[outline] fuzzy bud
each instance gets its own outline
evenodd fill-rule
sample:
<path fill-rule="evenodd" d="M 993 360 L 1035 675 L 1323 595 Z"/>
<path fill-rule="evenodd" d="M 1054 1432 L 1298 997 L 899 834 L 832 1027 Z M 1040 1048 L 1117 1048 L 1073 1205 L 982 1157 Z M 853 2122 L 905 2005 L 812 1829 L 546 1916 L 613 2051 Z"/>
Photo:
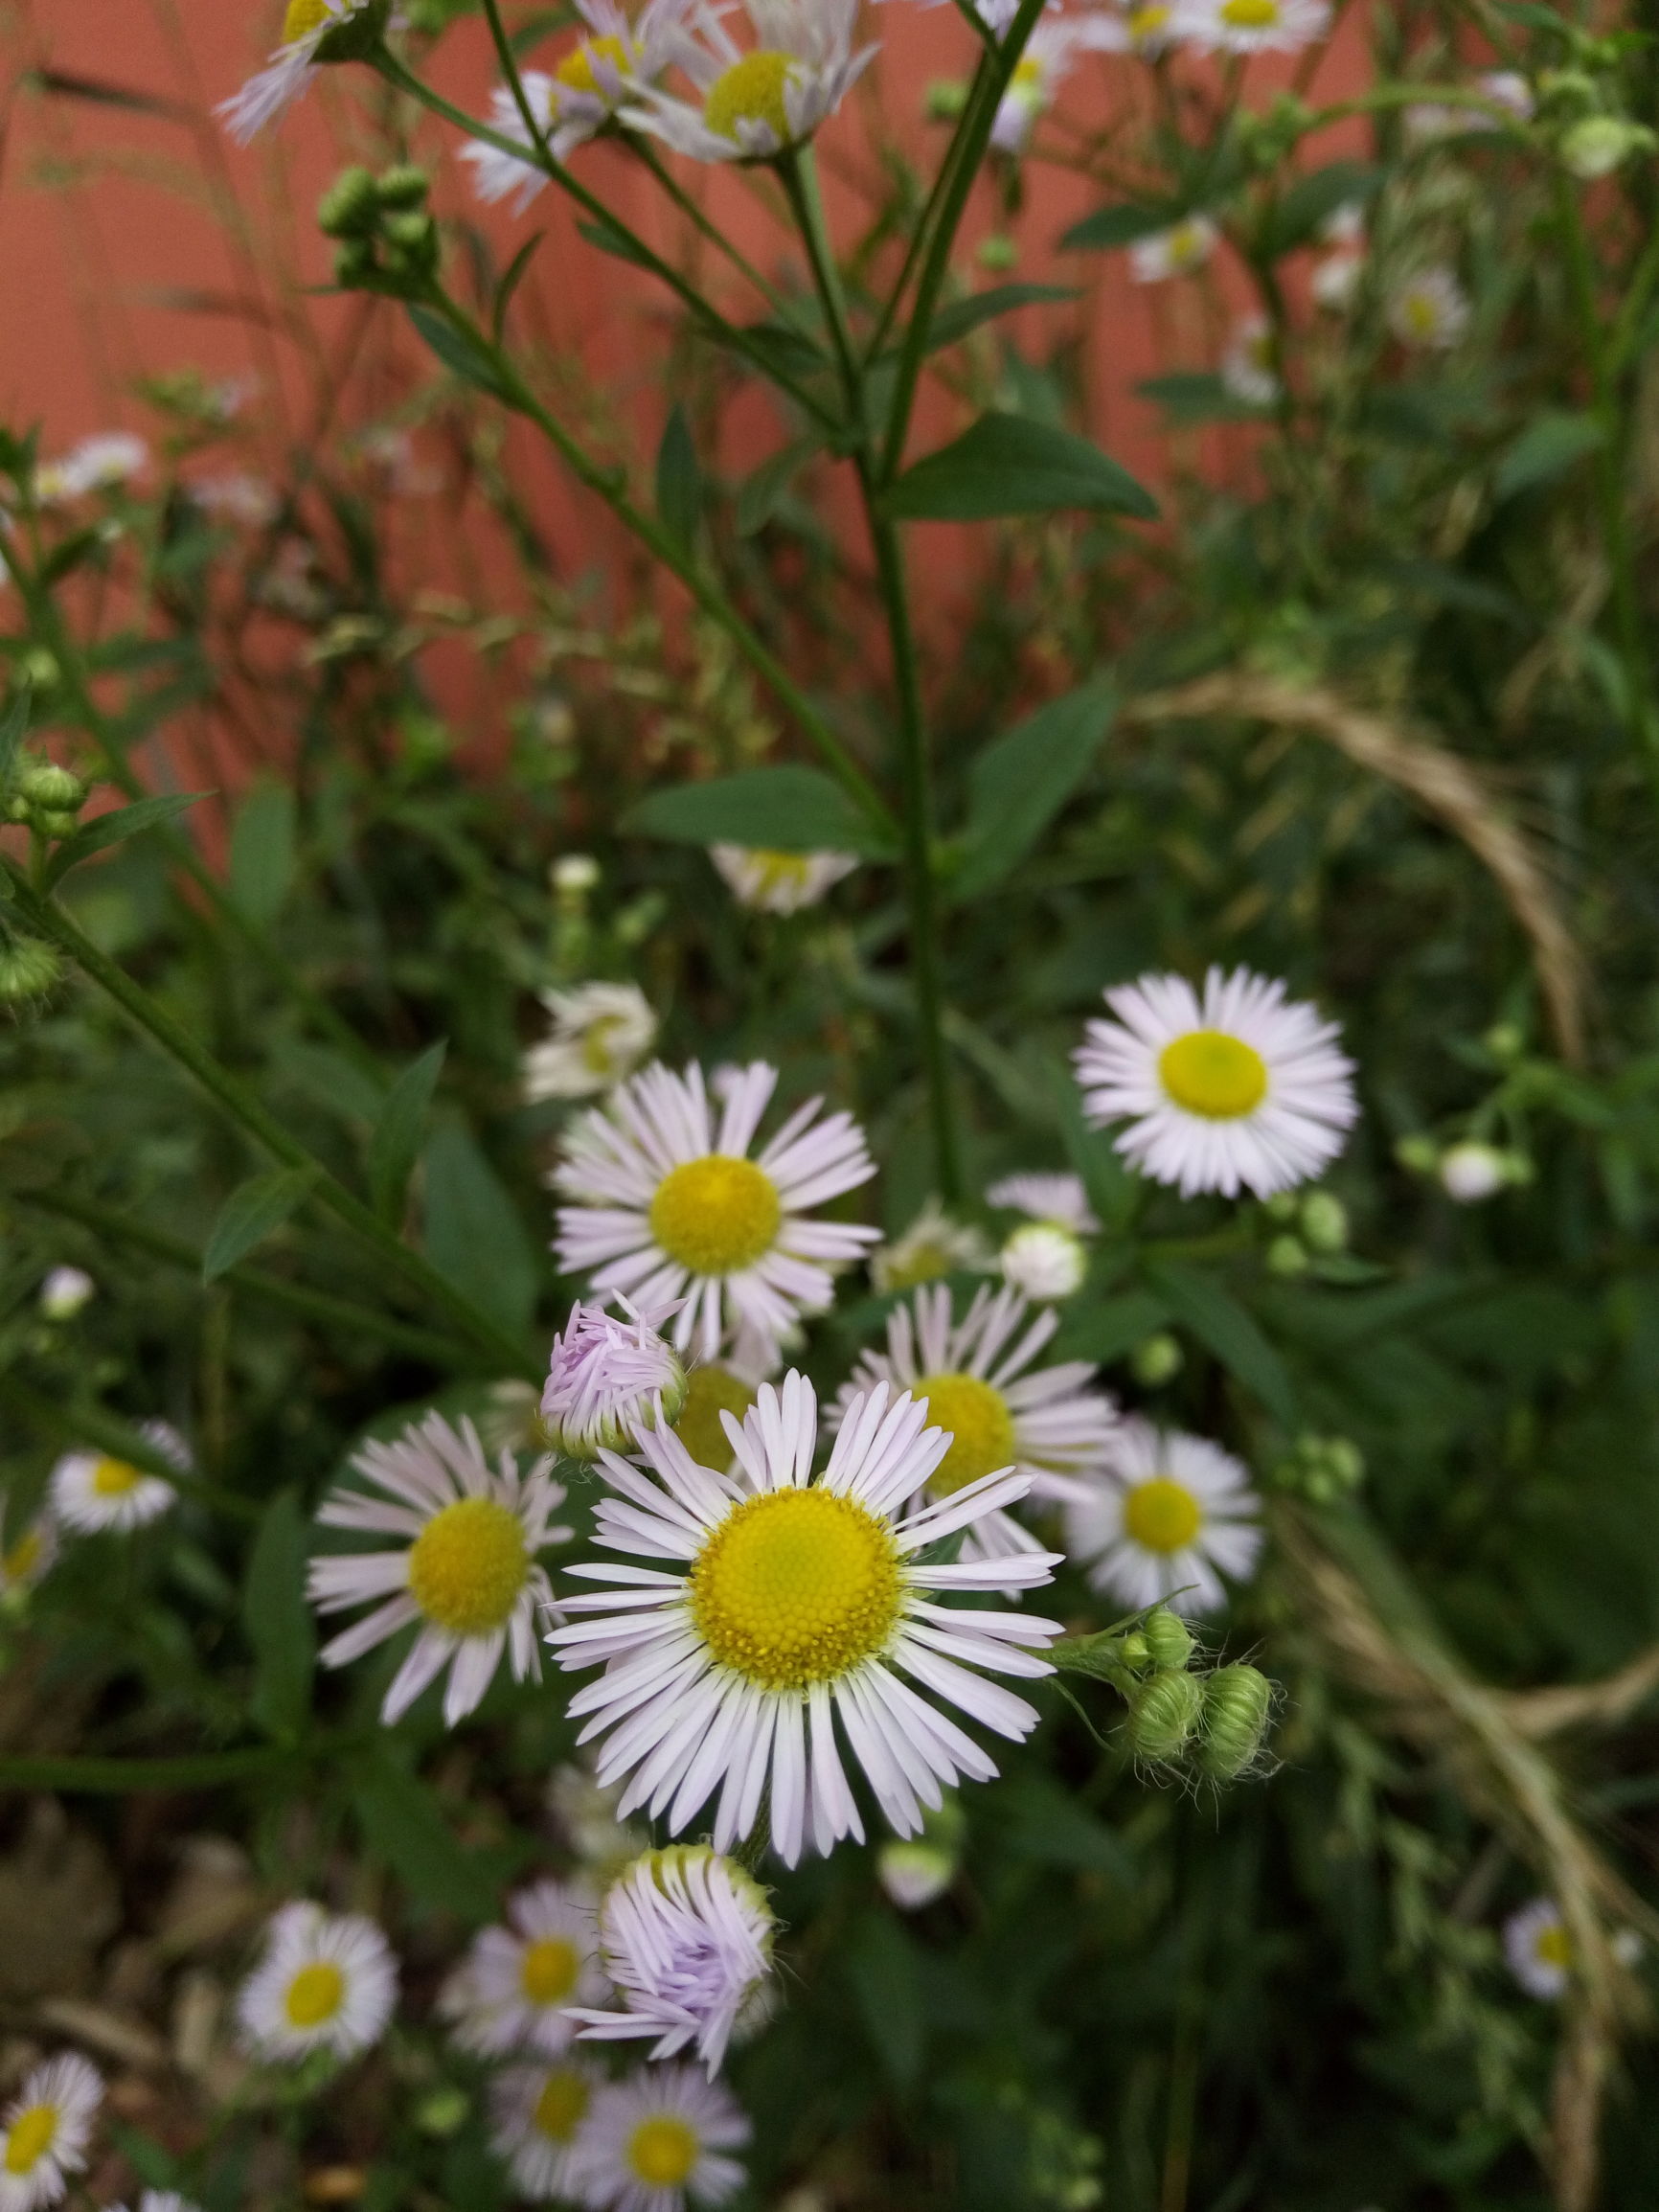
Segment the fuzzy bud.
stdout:
<path fill-rule="evenodd" d="M 372 279 L 375 271 L 375 250 L 372 242 L 366 239 L 354 238 L 344 241 L 335 257 L 333 273 L 336 285 L 343 289 L 351 289 L 360 285 Z"/>
<path fill-rule="evenodd" d="M 1263 1202 L 1262 1210 L 1269 1220 L 1282 1224 L 1288 1224 L 1296 1219 L 1300 1201 L 1294 1193 L 1282 1191 L 1271 1195 Z"/>
<path fill-rule="evenodd" d="M 1218 1669 L 1203 1685 L 1197 1765 L 1206 1775 L 1216 1781 L 1235 1780 L 1259 1757 L 1272 1704 L 1272 1686 L 1255 1667 L 1237 1664 Z"/>
<path fill-rule="evenodd" d="M 1439 1162 L 1439 1150 L 1432 1139 L 1420 1135 L 1409 1135 L 1398 1140 L 1394 1147 L 1395 1157 L 1400 1166 L 1415 1174 L 1431 1174 L 1435 1173 Z"/>
<path fill-rule="evenodd" d="M 318 205 L 317 219 L 323 234 L 335 239 L 363 238 L 373 233 L 378 218 L 379 202 L 375 179 L 369 169 L 356 165 L 344 171 L 326 191 Z"/>
<path fill-rule="evenodd" d="M 1124 1664 L 1138 1673 L 1152 1663 L 1146 1635 L 1140 1630 L 1131 1630 L 1122 1637 L 1119 1644 L 1119 1653 Z"/>
<path fill-rule="evenodd" d="M 540 1402 L 540 1426 L 551 1448 L 574 1459 L 592 1460 L 603 1449 L 625 1452 L 643 1430 L 672 1425 L 685 1405 L 689 1384 L 682 1361 L 652 1325 L 678 1308 L 629 1309 L 625 1321 L 606 1312 L 601 1306 L 578 1304 L 552 1346 L 549 1374 Z"/>
<path fill-rule="evenodd" d="M 1615 116 L 1591 116 L 1574 125 L 1562 137 L 1558 150 L 1564 168 L 1581 180 L 1592 181 L 1611 173 L 1635 152 L 1652 148 L 1655 134 L 1645 127 Z"/>
<path fill-rule="evenodd" d="M 25 768 L 19 778 L 18 787 L 21 795 L 33 808 L 74 813 L 86 802 L 87 785 L 67 769 L 48 761 L 34 764 Z"/>
<path fill-rule="evenodd" d="M 1053 1221 L 1030 1221 L 1011 1232 L 999 1256 L 1000 1270 L 1007 1285 L 1034 1303 L 1049 1303 L 1072 1296 L 1081 1286 L 1087 1274 L 1088 1253 L 1083 1242 L 1071 1230 Z"/>
<path fill-rule="evenodd" d="M 1148 1613 L 1143 1624 L 1142 1632 L 1150 1663 L 1160 1671 L 1185 1670 L 1195 1648 L 1195 1640 L 1182 1620 L 1168 1608 L 1160 1607 Z"/>
<path fill-rule="evenodd" d="M 396 247 L 411 255 L 422 255 L 435 240 L 436 233 L 431 217 L 422 212 L 409 211 L 389 214 L 384 220 L 383 229 L 387 239 Z"/>
<path fill-rule="evenodd" d="M 35 939 L 14 939 L 0 947 L 0 1004 L 15 1006 L 45 995 L 58 982 L 62 964 L 54 948 Z"/>
<path fill-rule="evenodd" d="M 1338 1254 L 1346 1249 L 1349 1239 L 1349 1220 L 1346 1207 L 1333 1194 L 1317 1189 L 1303 1197 L 1300 1212 L 1300 1231 L 1303 1242 L 1315 1253 L 1328 1256 Z"/>
<path fill-rule="evenodd" d="M 56 841 L 74 835 L 80 826 L 77 812 L 57 810 L 35 810 L 32 815 L 32 820 L 42 835 Z"/>
<path fill-rule="evenodd" d="M 976 249 L 975 258 L 981 267 L 992 273 L 1008 272 L 1018 265 L 1019 248 L 1016 240 L 1004 233 L 994 233 L 983 239 Z"/>
<path fill-rule="evenodd" d="M 1155 1674 L 1137 1695 L 1130 1709 L 1127 1734 L 1136 1756 L 1161 1765 L 1179 1760 L 1197 1725 L 1206 1694 L 1199 1679 L 1183 1670 Z"/>
<path fill-rule="evenodd" d="M 1184 1364 L 1184 1355 L 1179 1341 L 1169 1332 L 1158 1332 L 1141 1340 L 1131 1351 L 1129 1364 L 1135 1380 L 1145 1387 L 1155 1388 L 1170 1382 L 1179 1374 Z"/>
<path fill-rule="evenodd" d="M 424 208 L 430 189 L 430 180 L 425 171 L 416 165 L 404 164 L 389 169 L 374 184 L 374 192 L 380 205 L 390 211 L 418 211 Z"/>
<path fill-rule="evenodd" d="M 1525 1049 L 1525 1038 L 1519 1026 L 1512 1022 L 1499 1022 L 1489 1029 L 1482 1040 L 1488 1052 L 1497 1060 L 1507 1063 L 1519 1060 Z"/>

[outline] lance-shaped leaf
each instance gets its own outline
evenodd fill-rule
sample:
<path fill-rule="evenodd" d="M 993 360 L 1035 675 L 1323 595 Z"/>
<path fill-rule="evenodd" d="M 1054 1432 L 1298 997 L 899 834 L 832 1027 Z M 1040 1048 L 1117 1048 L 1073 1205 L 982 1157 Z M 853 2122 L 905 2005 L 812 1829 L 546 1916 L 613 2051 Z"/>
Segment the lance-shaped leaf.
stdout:
<path fill-rule="evenodd" d="M 1116 711 L 1116 688 L 1102 677 L 1048 704 L 980 753 L 969 770 L 969 813 L 952 889 L 958 899 L 976 896 L 1003 878 L 1029 853 L 1085 776 Z"/>
<path fill-rule="evenodd" d="M 1079 509 L 1152 518 L 1158 512 L 1155 500 L 1127 471 L 1089 441 L 1058 427 L 1018 416 L 992 412 L 984 416 L 957 440 L 919 461 L 890 487 L 881 500 L 886 513 L 897 519 L 972 521 Z"/>
<path fill-rule="evenodd" d="M 212 1283 L 258 1246 L 298 1208 L 320 1174 L 321 1168 L 307 1166 L 281 1169 L 258 1175 L 239 1187 L 225 1203 L 208 1242 L 202 1264 L 203 1282 Z"/>
<path fill-rule="evenodd" d="M 824 850 L 852 853 L 864 857 L 888 857 L 892 845 L 852 799 L 827 774 L 805 766 L 781 764 L 652 793 L 624 815 L 624 831 L 704 846 L 721 841 L 795 852 Z"/>

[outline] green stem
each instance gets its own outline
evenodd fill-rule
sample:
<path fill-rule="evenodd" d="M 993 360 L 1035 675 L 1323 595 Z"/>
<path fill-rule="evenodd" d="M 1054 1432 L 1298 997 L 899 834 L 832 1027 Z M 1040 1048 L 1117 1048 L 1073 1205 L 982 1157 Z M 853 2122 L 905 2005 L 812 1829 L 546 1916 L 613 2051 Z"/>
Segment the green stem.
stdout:
<path fill-rule="evenodd" d="M 713 222 L 695 199 L 680 185 L 645 134 L 633 133 L 628 136 L 627 144 L 673 204 L 682 212 L 699 235 L 715 247 L 761 295 L 782 322 L 796 330 L 801 329 L 793 304 L 757 268 L 724 232 Z"/>
<path fill-rule="evenodd" d="M 961 121 L 965 120 L 979 93 L 982 79 L 994 60 L 994 42 L 987 41 L 990 51 L 981 54 L 958 128 L 954 131 L 907 247 L 898 277 L 878 320 L 865 355 L 868 362 L 875 359 L 884 345 L 920 255 L 928 239 L 937 212 L 953 176 L 962 143 Z"/>
<path fill-rule="evenodd" d="M 850 422 L 862 446 L 865 426 L 862 372 L 852 335 L 840 274 L 828 235 L 810 146 L 789 149 L 776 164 L 806 246 L 815 285 L 830 334 Z"/>

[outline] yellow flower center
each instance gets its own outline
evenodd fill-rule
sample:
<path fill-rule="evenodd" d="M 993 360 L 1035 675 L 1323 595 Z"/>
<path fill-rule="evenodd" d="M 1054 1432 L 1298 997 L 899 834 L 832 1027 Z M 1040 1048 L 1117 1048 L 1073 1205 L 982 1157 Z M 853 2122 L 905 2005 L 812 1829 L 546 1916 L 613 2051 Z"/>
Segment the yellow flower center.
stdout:
<path fill-rule="evenodd" d="M 424 1615 L 438 1627 L 455 1636 L 480 1635 L 504 1626 L 522 1591 L 531 1568 L 522 1526 L 513 1512 L 490 1498 L 466 1497 L 443 1507 L 423 1528 L 410 1550 L 409 1589 Z"/>
<path fill-rule="evenodd" d="M 532 2115 L 532 2124 L 540 2134 L 557 2143 L 568 2143 L 585 2116 L 591 2096 L 589 2085 L 579 2073 L 568 2069 L 556 2069 L 547 2075 Z"/>
<path fill-rule="evenodd" d="M 1139 40 L 1154 36 L 1165 29 L 1171 15 L 1171 7 L 1159 0 L 1151 0 L 1151 4 L 1132 9 L 1126 21 L 1132 38 Z"/>
<path fill-rule="evenodd" d="M 1186 223 L 1176 226 L 1170 233 L 1168 243 L 1168 254 L 1171 265 L 1181 267 L 1189 264 L 1202 254 L 1205 242 L 1204 235 L 1195 224 Z"/>
<path fill-rule="evenodd" d="M 1223 0 L 1219 11 L 1222 20 L 1236 28 L 1256 30 L 1269 28 L 1276 24 L 1281 12 L 1280 0 Z"/>
<path fill-rule="evenodd" d="M 884 1646 L 898 1615 L 903 1589 L 898 1555 L 888 1525 L 851 1500 L 818 1488 L 770 1492 L 739 1504 L 704 1542 L 688 1578 L 693 1621 L 715 1659 L 768 1690 L 795 1690 L 837 1678 Z"/>
<path fill-rule="evenodd" d="M 739 123 L 762 123 L 770 128 L 780 147 L 788 144 L 792 135 L 785 103 L 785 88 L 793 63 L 791 56 L 764 48 L 747 56 L 725 70 L 716 80 L 705 97 L 704 121 L 712 132 L 737 142 Z"/>
<path fill-rule="evenodd" d="M 330 11 L 325 0 L 289 0 L 282 34 L 282 44 L 291 43 L 307 36 L 327 25 L 331 19 Z"/>
<path fill-rule="evenodd" d="M 1204 1515 L 1197 1499 L 1184 1485 L 1168 1476 L 1157 1476 L 1132 1488 L 1125 1503 L 1125 1528 L 1131 1539 L 1145 1549 L 1166 1556 L 1189 1547 L 1198 1531 Z"/>
<path fill-rule="evenodd" d="M 580 1962 L 577 1948 L 566 1938 L 549 1937 L 534 1941 L 526 1948 L 520 1970 L 521 1992 L 532 2003 L 541 2006 L 555 2005 L 569 1995 L 578 1977 Z"/>
<path fill-rule="evenodd" d="M 730 1465 L 734 1453 L 718 1416 L 728 1411 L 740 1421 L 756 1402 L 756 1392 L 724 1367 L 712 1365 L 693 1369 L 689 1377 L 686 1401 L 673 1429 L 696 1464 L 723 1472 Z"/>
<path fill-rule="evenodd" d="M 756 873 L 754 897 L 763 898 L 784 890 L 795 892 L 804 888 L 809 876 L 810 864 L 807 855 L 755 847 L 747 854 Z"/>
<path fill-rule="evenodd" d="M 320 2026 L 332 2019 L 339 2011 L 345 1993 L 345 1979 L 338 1966 L 329 1961 L 315 1961 L 302 1968 L 289 1984 L 284 1999 L 284 2008 L 289 2024 L 296 2029 L 307 2029 Z"/>
<path fill-rule="evenodd" d="M 1403 306 L 1403 319 L 1413 333 L 1420 337 L 1428 337 L 1434 335 L 1439 326 L 1440 312 L 1437 302 L 1426 293 L 1418 292 L 1408 295 Z"/>
<path fill-rule="evenodd" d="M 53 2144 L 58 2130 L 59 2118 L 58 2108 L 48 2104 L 26 2109 L 11 2124 L 7 2132 L 3 2171 L 13 2176 L 28 2176 Z"/>
<path fill-rule="evenodd" d="M 1202 1028 L 1176 1038 L 1159 1056 L 1158 1070 L 1164 1089 L 1172 1102 L 1189 1112 L 1207 1119 L 1229 1120 L 1247 1116 L 1261 1105 L 1268 1089 L 1267 1068 L 1261 1057 L 1252 1046 L 1223 1032 Z"/>
<path fill-rule="evenodd" d="M 1567 1929 L 1561 1922 L 1549 1924 L 1539 1930 L 1534 1942 L 1534 1954 L 1539 1963 L 1560 1971 L 1566 1971 L 1571 1963 L 1571 1944 Z"/>
<path fill-rule="evenodd" d="M 602 1076 L 610 1074 L 616 1062 L 611 1041 L 618 1032 L 625 1027 L 625 1017 L 618 1015 L 597 1016 L 587 1030 L 580 1044 L 580 1056 L 584 1066 L 591 1073 Z"/>
<path fill-rule="evenodd" d="M 91 1486 L 95 1495 L 106 1497 L 122 1496 L 134 1489 L 142 1479 L 141 1471 L 127 1463 L 106 1456 L 99 1459 L 92 1471 Z"/>
<path fill-rule="evenodd" d="M 645 2184 L 657 2187 L 676 2187 L 686 2180 L 697 2158 L 699 2144 L 692 2126 L 677 2117 L 658 2115 L 642 2122 L 629 2135 L 625 2155 L 630 2170 Z"/>
<path fill-rule="evenodd" d="M 32 1576 L 39 1564 L 45 1546 L 45 1538 L 38 1528 L 27 1530 L 0 1559 L 0 1579 L 12 1583 L 23 1583 Z"/>
<path fill-rule="evenodd" d="M 597 56 L 612 64 L 618 72 L 625 73 L 636 59 L 639 51 L 615 34 L 605 34 L 580 45 L 557 66 L 557 79 L 569 89 L 602 98 L 607 97 L 593 69 L 593 57 Z"/>
<path fill-rule="evenodd" d="M 752 1266 L 773 1246 L 783 1211 L 776 1185 L 759 1166 L 744 1158 L 715 1153 L 683 1164 L 669 1172 L 652 1197 L 648 1220 L 653 1239 L 668 1255 L 697 1276 L 726 1276 Z"/>
<path fill-rule="evenodd" d="M 954 1441 L 927 1485 L 931 1496 L 943 1499 L 981 1476 L 1011 1466 L 1016 1458 L 1013 1420 L 1004 1396 L 982 1379 L 960 1372 L 925 1376 L 911 1386 L 913 1396 L 929 1400 L 929 1425 L 951 1432 Z"/>
<path fill-rule="evenodd" d="M 1040 89 L 1043 80 L 1043 64 L 1039 59 L 1028 54 L 1017 62 L 1011 81 L 1015 87 L 1031 90 Z"/>

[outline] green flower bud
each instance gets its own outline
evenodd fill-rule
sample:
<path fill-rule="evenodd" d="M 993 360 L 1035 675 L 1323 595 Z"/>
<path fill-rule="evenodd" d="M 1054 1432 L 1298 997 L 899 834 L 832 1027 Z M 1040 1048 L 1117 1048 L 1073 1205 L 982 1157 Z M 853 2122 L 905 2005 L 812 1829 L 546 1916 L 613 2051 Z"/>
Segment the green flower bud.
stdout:
<path fill-rule="evenodd" d="M 14 939 L 0 947 L 0 1003 L 14 1006 L 45 995 L 58 982 L 62 964 L 54 948 L 35 939 Z"/>
<path fill-rule="evenodd" d="M 334 282 L 343 289 L 357 288 L 373 278 L 375 272 L 375 260 L 373 242 L 363 239 L 352 239 L 343 243 L 336 255 L 334 264 Z"/>
<path fill-rule="evenodd" d="M 410 211 L 390 214 L 385 218 L 383 226 L 385 236 L 392 244 L 412 255 L 423 254 L 435 239 L 435 226 L 430 216 L 422 212 Z"/>
<path fill-rule="evenodd" d="M 1519 1058 L 1525 1047 L 1525 1038 L 1519 1026 L 1512 1022 L 1500 1022 L 1488 1030 L 1483 1039 L 1486 1049 L 1497 1060 L 1509 1062 Z"/>
<path fill-rule="evenodd" d="M 1642 126 L 1614 116 L 1591 116 L 1574 125 L 1562 137 L 1558 149 L 1563 166 L 1578 177 L 1588 182 L 1609 174 L 1635 152 L 1652 148 L 1655 134 Z"/>
<path fill-rule="evenodd" d="M 980 266 L 990 272 L 1005 272 L 1016 266 L 1019 259 L 1019 248 L 1016 240 L 1005 234 L 998 233 L 988 236 L 979 242 L 975 257 Z"/>
<path fill-rule="evenodd" d="M 23 798 L 35 808 L 74 813 L 85 803 L 88 786 L 68 770 L 49 761 L 33 764 L 25 768 L 19 778 L 18 788 Z"/>
<path fill-rule="evenodd" d="M 1197 1763 L 1204 1774 L 1216 1781 L 1233 1780 L 1244 1771 L 1259 1755 L 1271 1710 L 1272 1686 L 1255 1667 L 1236 1663 L 1218 1670 L 1204 1682 Z"/>
<path fill-rule="evenodd" d="M 413 2115 L 415 2127 L 423 2134 L 440 2139 L 453 2135 L 465 2123 L 470 2108 L 466 2092 L 454 2085 L 436 2088 L 417 2106 Z"/>
<path fill-rule="evenodd" d="M 77 812 L 61 810 L 38 809 L 32 811 L 32 821 L 45 837 L 58 840 L 74 835 L 80 826 Z"/>
<path fill-rule="evenodd" d="M 1198 1678 L 1182 1670 L 1155 1674 L 1138 1694 L 1130 1709 L 1127 1732 L 1136 1756 L 1162 1765 L 1179 1759 L 1197 1725 L 1206 1692 Z"/>
<path fill-rule="evenodd" d="M 1315 1253 L 1331 1255 L 1343 1252 L 1349 1242 L 1349 1221 L 1346 1206 L 1332 1194 L 1320 1189 L 1307 1194 L 1303 1199 L 1300 1212 L 1300 1233 L 1305 1243 Z"/>
<path fill-rule="evenodd" d="M 316 211 L 319 226 L 325 235 L 337 239 L 371 236 L 378 219 L 379 204 L 375 177 L 366 167 L 352 166 L 341 173 L 324 194 Z"/>
<path fill-rule="evenodd" d="M 1195 1648 L 1195 1640 L 1179 1616 L 1166 1607 L 1159 1607 L 1147 1615 L 1142 1630 L 1150 1662 L 1159 1670 L 1186 1669 Z"/>
<path fill-rule="evenodd" d="M 1288 1223 L 1296 1218 L 1300 1202 L 1293 1192 L 1280 1192 L 1272 1195 L 1263 1203 L 1263 1210 L 1268 1220 L 1282 1223 Z"/>
<path fill-rule="evenodd" d="M 1184 1354 L 1177 1338 L 1168 1332 L 1158 1332 L 1141 1340 L 1131 1351 L 1129 1364 L 1135 1380 L 1146 1387 L 1154 1388 L 1171 1381 L 1184 1366 Z"/>
<path fill-rule="evenodd" d="M 1265 1255 L 1265 1263 L 1270 1273 L 1290 1279 L 1304 1274 L 1309 1266 L 1309 1253 L 1297 1237 L 1282 1234 L 1271 1241 Z"/>
<path fill-rule="evenodd" d="M 1119 1644 L 1119 1655 L 1125 1666 L 1137 1672 L 1151 1664 L 1151 1655 L 1146 1635 L 1137 1630 L 1124 1635 Z"/>
<path fill-rule="evenodd" d="M 418 211 L 423 209 L 430 190 L 430 180 L 426 171 L 416 165 L 398 165 L 386 171 L 372 184 L 375 194 L 382 208 L 397 211 Z"/>
<path fill-rule="evenodd" d="M 966 110 L 969 87 L 963 80 L 942 80 L 929 82 L 924 96 L 924 111 L 927 121 L 948 123 L 957 121 Z"/>
<path fill-rule="evenodd" d="M 1440 1152 L 1433 1140 L 1421 1135 L 1410 1135 L 1398 1139 L 1394 1148 L 1395 1158 L 1399 1165 L 1416 1174 L 1433 1174 L 1438 1166 Z"/>

